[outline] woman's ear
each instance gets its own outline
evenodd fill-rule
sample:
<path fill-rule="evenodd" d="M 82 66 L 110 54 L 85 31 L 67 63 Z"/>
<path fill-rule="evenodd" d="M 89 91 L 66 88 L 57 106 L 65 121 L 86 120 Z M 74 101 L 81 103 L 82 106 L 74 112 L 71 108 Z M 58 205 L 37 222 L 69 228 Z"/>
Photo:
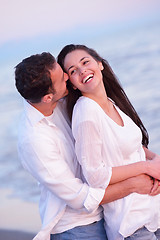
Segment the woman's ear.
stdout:
<path fill-rule="evenodd" d="M 69 83 L 70 87 L 74 89 L 75 90 L 78 88 L 74 86 L 71 82 L 70 80 Z"/>
<path fill-rule="evenodd" d="M 77 88 L 77 86 L 76 88 L 73 84 L 72 86 L 75 91 Z"/>
<path fill-rule="evenodd" d="M 99 67 L 101 71 L 104 69 L 102 62 L 99 62 Z"/>

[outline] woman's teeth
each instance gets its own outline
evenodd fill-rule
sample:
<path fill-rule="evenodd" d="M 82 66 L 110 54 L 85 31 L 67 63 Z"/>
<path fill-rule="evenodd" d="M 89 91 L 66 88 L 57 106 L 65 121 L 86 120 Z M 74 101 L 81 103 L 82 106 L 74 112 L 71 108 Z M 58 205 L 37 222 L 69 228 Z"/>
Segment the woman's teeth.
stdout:
<path fill-rule="evenodd" d="M 91 74 L 89 75 L 83 79 L 83 83 L 87 83 L 88 82 L 93 78 L 93 74 Z"/>

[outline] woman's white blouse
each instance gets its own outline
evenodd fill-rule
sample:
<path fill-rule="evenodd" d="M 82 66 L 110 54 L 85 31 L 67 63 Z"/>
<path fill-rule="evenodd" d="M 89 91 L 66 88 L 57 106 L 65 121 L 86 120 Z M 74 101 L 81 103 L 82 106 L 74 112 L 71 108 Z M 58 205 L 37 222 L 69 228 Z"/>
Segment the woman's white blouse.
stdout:
<path fill-rule="evenodd" d="M 108 186 L 112 173 L 112 167 L 124 165 L 140 161 L 145 161 L 145 154 L 141 144 L 142 140 L 142 136 L 141 131 L 133 121 L 116 106 L 114 106 L 120 115 L 123 121 L 123 126 L 120 126 L 114 122 L 111 118 L 107 116 L 101 107 L 92 99 L 82 96 L 78 100 L 74 108 L 72 122 L 72 129 L 75 140 L 75 148 L 79 163 L 81 164 L 85 178 L 91 186 L 105 188 Z M 109 240 L 119 240 L 132 234 L 139 228 L 145 226 L 148 230 L 153 231 L 160 227 L 160 195 L 154 197 L 133 193 L 126 197 L 104 205 L 104 210 L 105 226 Z"/>

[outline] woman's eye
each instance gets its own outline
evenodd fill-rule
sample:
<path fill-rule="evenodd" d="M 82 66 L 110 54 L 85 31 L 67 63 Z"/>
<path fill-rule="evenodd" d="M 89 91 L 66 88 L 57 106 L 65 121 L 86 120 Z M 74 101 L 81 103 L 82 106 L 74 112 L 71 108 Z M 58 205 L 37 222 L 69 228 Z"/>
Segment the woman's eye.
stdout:
<path fill-rule="evenodd" d="M 88 60 L 87 60 L 83 62 L 84 65 L 88 63 L 90 61 Z"/>
<path fill-rule="evenodd" d="M 75 71 L 75 69 L 71 71 L 70 74 L 72 75 Z"/>

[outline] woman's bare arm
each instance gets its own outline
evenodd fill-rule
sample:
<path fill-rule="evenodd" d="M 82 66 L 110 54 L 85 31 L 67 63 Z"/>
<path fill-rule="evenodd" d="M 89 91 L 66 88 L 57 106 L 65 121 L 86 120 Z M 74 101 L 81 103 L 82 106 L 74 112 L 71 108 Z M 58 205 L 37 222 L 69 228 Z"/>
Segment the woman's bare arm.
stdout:
<path fill-rule="evenodd" d="M 107 203 L 123 198 L 128 195 L 134 192 L 141 194 L 150 194 L 153 187 L 153 179 L 150 177 L 144 174 L 141 174 L 141 175 L 127 179 L 118 183 L 112 184 L 108 186 L 105 192 L 105 194 L 100 204 L 101 205 Z"/>

